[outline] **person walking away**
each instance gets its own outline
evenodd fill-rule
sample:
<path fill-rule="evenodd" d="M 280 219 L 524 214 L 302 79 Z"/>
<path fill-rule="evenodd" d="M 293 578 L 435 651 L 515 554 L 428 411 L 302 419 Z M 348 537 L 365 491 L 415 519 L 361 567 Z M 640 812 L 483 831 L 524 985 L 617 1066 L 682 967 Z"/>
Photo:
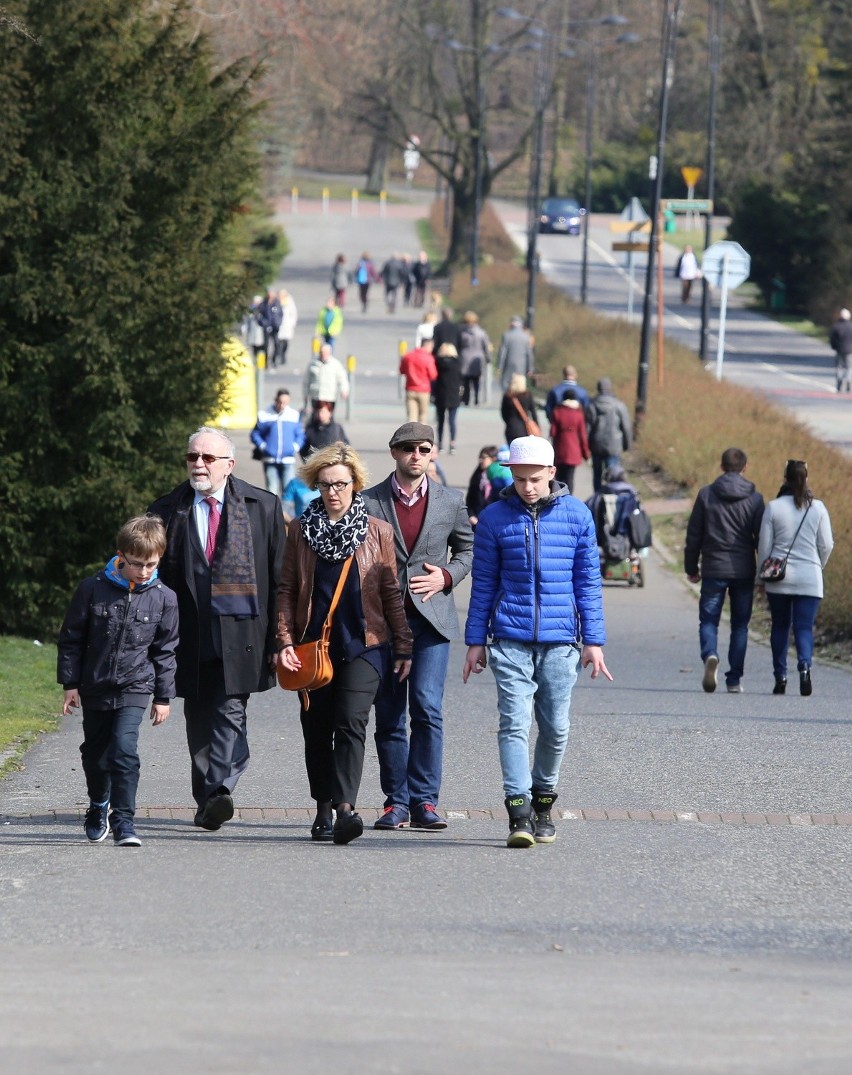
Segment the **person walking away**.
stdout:
<path fill-rule="evenodd" d="M 403 289 L 403 303 L 406 307 L 410 306 L 414 283 L 412 258 L 410 254 L 404 253 L 401 258 L 403 279 L 402 285 Z"/>
<path fill-rule="evenodd" d="M 491 483 L 488 473 L 489 468 L 497 459 L 498 449 L 497 445 L 486 445 L 480 451 L 477 465 L 473 472 L 469 481 L 467 494 L 465 500 L 471 527 L 475 531 L 479 516 L 488 502 L 491 491 Z"/>
<path fill-rule="evenodd" d="M 281 501 L 277 496 L 233 476 L 236 449 L 228 436 L 221 430 L 203 426 L 190 436 L 185 457 L 188 479 L 151 505 L 149 511 L 163 519 L 168 539 L 159 577 L 177 594 L 179 614 L 179 646 L 177 652 L 176 694 L 183 698 L 193 797 L 197 806 L 194 823 L 207 830 L 217 830 L 234 815 L 233 792 L 249 761 L 246 708 L 250 695 L 270 689 L 275 685 L 275 602 L 284 549 L 284 531 Z"/>
<path fill-rule="evenodd" d="M 702 685 L 705 692 L 711 693 L 716 690 L 719 661 L 718 630 L 726 593 L 729 601 L 730 629 L 726 683 L 728 693 L 740 693 L 748 640 L 748 629 L 752 613 L 756 568 L 756 553 L 764 509 L 764 500 L 751 481 L 743 477 L 747 464 L 746 452 L 732 446 L 721 453 L 721 476 L 699 490 L 688 523 L 684 551 L 684 570 L 690 582 L 701 583 L 699 606 L 699 632 L 700 654 L 704 669 Z"/>
<path fill-rule="evenodd" d="M 341 309 L 335 302 L 334 296 L 330 295 L 319 312 L 315 327 L 315 337 L 319 338 L 332 349 L 335 341 L 341 333 L 343 326 L 343 315 Z"/>
<path fill-rule="evenodd" d="M 381 271 L 381 276 L 385 289 L 385 297 L 387 313 L 395 314 L 398 288 L 404 283 L 404 265 L 398 253 L 394 252 L 390 258 L 386 261 Z"/>
<path fill-rule="evenodd" d="M 134 826 L 140 763 L 138 752 L 139 729 L 151 696 L 151 722 L 156 727 L 168 718 L 175 687 L 176 651 L 178 640 L 178 608 L 176 595 L 158 579 L 158 564 L 167 544 L 162 521 L 152 516 L 137 516 L 123 525 L 116 536 L 117 552 L 99 572 L 79 583 L 63 621 L 58 640 L 57 679 L 64 689 L 62 716 L 82 706 L 83 744 L 79 747 L 90 802 L 83 822 L 87 839 L 94 844 L 103 841 L 111 830 L 116 847 L 137 847 L 142 845 Z"/>
<path fill-rule="evenodd" d="M 380 278 L 368 253 L 364 252 L 358 262 L 355 273 L 355 281 L 358 287 L 362 313 L 367 313 L 369 298 L 369 291 L 371 284 L 377 282 Z"/>
<path fill-rule="evenodd" d="M 571 696 L 579 666 L 590 667 L 593 680 L 602 674 L 611 681 L 602 650 L 606 641 L 598 550 L 592 517 L 585 505 L 568 494 L 567 488 L 556 481 L 552 444 L 540 437 L 523 437 L 511 442 L 509 462 L 514 484 L 480 515 L 475 537 L 470 604 L 464 635 L 468 648 L 463 671 L 464 682 L 490 664 L 497 684 L 498 740 L 506 809 L 510 819 L 507 846 L 522 848 L 556 841 L 556 831 L 552 816 L 562 760 L 567 746 Z M 538 733 L 531 767 L 528 736 L 534 712 Z"/>
<path fill-rule="evenodd" d="M 565 391 L 561 401 L 554 407 L 551 419 L 550 434 L 554 448 L 556 471 L 556 480 L 565 484 L 570 493 L 574 494 L 575 469 L 590 457 L 584 412 L 575 389 L 569 387 Z"/>
<path fill-rule="evenodd" d="M 437 356 L 441 346 L 449 343 L 459 351 L 461 343 L 461 328 L 454 320 L 454 311 L 451 307 L 445 306 L 440 309 L 440 316 L 433 329 L 433 353 Z"/>
<path fill-rule="evenodd" d="M 263 355 L 264 365 L 267 357 L 266 340 L 266 333 L 261 308 L 263 296 L 255 294 L 248 314 L 243 323 L 243 340 L 251 349 L 255 364 L 258 364 L 259 356 Z"/>
<path fill-rule="evenodd" d="M 287 290 L 282 289 L 279 293 L 279 302 L 281 306 L 282 314 L 281 324 L 278 331 L 278 361 L 280 365 L 286 364 L 288 348 L 293 338 L 298 320 L 298 312 L 296 304 L 292 296 Z"/>
<path fill-rule="evenodd" d="M 460 359 L 463 384 L 462 395 L 462 404 L 468 407 L 472 394 L 476 407 L 479 403 L 479 390 L 481 375 L 486 365 L 490 360 L 491 344 L 486 332 L 480 325 L 478 315 L 469 309 L 463 316 L 463 322 L 460 332 Z"/>
<path fill-rule="evenodd" d="M 824 592 L 823 572 L 833 549 L 833 538 L 829 514 L 823 502 L 815 498 L 808 484 L 808 467 L 805 461 L 787 460 L 783 483 L 776 498 L 768 503 L 762 519 L 758 547 L 758 564 L 770 556 L 786 559 L 786 568 L 783 580 L 764 584 L 771 617 L 770 640 L 775 681 L 773 694 L 785 694 L 787 681 L 787 653 L 791 626 L 797 655 L 800 695 L 809 697 L 812 693 L 813 628 Z"/>
<path fill-rule="evenodd" d="M 412 275 L 414 283 L 413 303 L 414 307 L 421 308 L 425 306 L 427 290 L 432 277 L 432 269 L 426 252 L 421 250 L 416 261 L 412 267 Z"/>
<path fill-rule="evenodd" d="M 509 327 L 502 337 L 498 353 L 498 368 L 501 386 L 504 391 L 508 388 L 513 374 L 520 374 L 527 378 L 531 377 L 534 371 L 534 363 L 532 343 L 529 333 L 523 326 L 522 318 L 515 316 L 510 318 Z"/>
<path fill-rule="evenodd" d="M 363 835 L 363 819 L 354 811 L 362 777 L 368 717 L 382 679 L 391 675 L 401 685 L 410 673 L 413 641 L 404 610 L 397 575 L 392 526 L 368 515 L 361 494 L 367 478 L 366 470 L 352 447 L 339 443 L 318 451 L 299 472 L 303 480 L 321 493 L 289 527 L 283 570 L 278 592 L 278 660 L 292 672 L 302 667 L 294 647 L 304 641 L 319 641 L 341 577 L 346 578 L 331 622 L 330 655 L 334 671 L 332 682 L 302 698 L 300 713 L 311 796 L 317 804 L 310 838 L 344 845 Z"/>
<path fill-rule="evenodd" d="M 422 320 L 415 330 L 415 348 L 420 348 L 426 339 L 433 341 L 433 353 L 434 351 L 434 331 L 435 325 L 438 319 L 434 312 L 430 311 L 424 315 Z"/>
<path fill-rule="evenodd" d="M 572 389 L 575 394 L 574 398 L 578 401 L 584 413 L 589 403 L 589 393 L 577 381 L 577 369 L 571 365 L 566 365 L 563 369 L 563 380 L 548 391 L 545 404 L 545 411 L 548 421 L 552 421 L 554 409 L 563 401 L 568 390 Z"/>
<path fill-rule="evenodd" d="M 303 392 L 306 410 L 314 411 L 320 402 L 332 404 L 332 409 L 337 402 L 348 398 L 350 386 L 347 372 L 343 365 L 333 354 L 331 344 L 323 343 L 307 367 L 303 383 Z"/>
<path fill-rule="evenodd" d="M 621 462 L 621 453 L 630 449 L 632 441 L 632 423 L 625 404 L 613 394 L 610 378 L 603 377 L 597 383 L 597 395 L 590 401 L 586 412 L 587 430 L 593 468 L 593 490 L 600 491 L 604 470 Z"/>
<path fill-rule="evenodd" d="M 408 420 L 423 422 L 427 419 L 432 385 L 438 376 L 438 371 L 432 351 L 433 343 L 432 339 L 426 339 L 422 345 L 406 353 L 400 360 L 399 373 L 405 377 L 406 408 Z"/>
<path fill-rule="evenodd" d="M 526 378 L 520 372 L 512 375 L 501 401 L 501 416 L 504 422 L 505 442 L 510 445 L 513 440 L 528 435 L 527 421 L 537 423 L 538 415 L 531 392 L 528 390 Z"/>
<path fill-rule="evenodd" d="M 689 303 L 693 281 L 702 277 L 692 246 L 687 244 L 677 261 L 674 273 L 681 283 L 681 301 L 684 305 Z"/>
<path fill-rule="evenodd" d="M 836 389 L 837 393 L 852 391 L 852 314 L 848 308 L 842 308 L 830 331 L 829 343 L 836 356 Z"/>
<path fill-rule="evenodd" d="M 343 426 L 333 418 L 333 404 L 322 401 L 318 401 L 305 428 L 304 440 L 300 452 L 305 462 L 315 452 L 338 442 L 348 444 L 349 442 Z"/>
<path fill-rule="evenodd" d="M 461 367 L 457 350 L 453 344 L 443 343 L 438 350 L 436 362 L 437 377 L 433 385 L 433 396 L 435 404 L 437 420 L 438 448 L 443 452 L 445 420 L 449 429 L 449 454 L 454 455 L 456 450 L 457 414 L 461 399 L 462 383 Z"/>
<path fill-rule="evenodd" d="M 278 497 L 282 496 L 295 471 L 295 454 L 301 447 L 304 441 L 304 432 L 298 411 L 290 405 L 290 394 L 288 389 L 280 388 L 277 392 L 272 408 L 258 412 L 256 424 L 250 436 L 263 464 L 267 489 Z"/>
<path fill-rule="evenodd" d="M 331 278 L 331 286 L 334 298 L 334 304 L 342 310 L 345 304 L 346 288 L 349 281 L 349 273 L 346 267 L 346 259 L 343 253 L 338 254 L 332 267 Z"/>
<path fill-rule="evenodd" d="M 419 423 L 405 423 L 392 434 L 389 445 L 395 468 L 385 480 L 362 494 L 368 513 L 392 525 L 397 568 L 406 614 L 414 639 L 412 671 L 406 683 L 385 680 L 377 698 L 375 735 L 385 811 L 374 826 L 381 831 L 407 826 L 431 830 L 446 829 L 446 821 L 435 811 L 439 801 L 443 754 L 443 696 L 451 640 L 460 635 L 453 591 L 470 571 L 473 537 L 461 492 L 433 481 L 425 477 L 436 435 L 430 426 Z"/>
<path fill-rule="evenodd" d="M 260 305 L 260 314 L 265 333 L 265 349 L 270 368 L 274 368 L 278 365 L 280 345 L 278 335 L 282 321 L 283 313 L 278 294 L 275 290 L 269 289 Z"/>

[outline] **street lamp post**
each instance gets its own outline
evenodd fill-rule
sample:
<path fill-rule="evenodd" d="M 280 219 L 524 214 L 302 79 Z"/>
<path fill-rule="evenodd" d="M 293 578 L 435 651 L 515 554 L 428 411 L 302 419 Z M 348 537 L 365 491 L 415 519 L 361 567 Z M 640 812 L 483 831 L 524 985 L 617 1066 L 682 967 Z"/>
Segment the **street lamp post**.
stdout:
<path fill-rule="evenodd" d="M 721 39 L 723 8 L 723 0 L 709 0 L 709 60 L 710 78 L 708 110 L 707 159 L 706 169 L 707 175 L 707 195 L 711 208 L 705 218 L 705 251 L 713 242 L 713 202 L 715 191 L 715 144 L 717 87 L 721 58 Z M 706 361 L 710 310 L 710 285 L 706 278 L 702 278 L 701 323 L 699 347 L 699 356 L 702 361 Z"/>

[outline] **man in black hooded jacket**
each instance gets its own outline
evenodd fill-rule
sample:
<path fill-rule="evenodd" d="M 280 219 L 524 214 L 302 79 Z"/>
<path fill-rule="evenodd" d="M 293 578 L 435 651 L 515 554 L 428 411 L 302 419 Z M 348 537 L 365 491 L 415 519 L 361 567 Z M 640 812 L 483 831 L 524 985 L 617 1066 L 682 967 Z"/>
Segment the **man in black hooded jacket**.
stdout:
<path fill-rule="evenodd" d="M 753 600 L 758 538 L 765 505 L 763 498 L 752 483 L 743 477 L 747 461 L 746 453 L 737 448 L 728 448 L 721 456 L 722 473 L 713 483 L 700 488 L 689 520 L 684 553 L 684 570 L 691 582 L 701 581 L 699 608 L 699 638 L 704 671 L 702 685 L 705 692 L 711 693 L 716 689 L 719 660 L 717 643 L 718 627 L 726 593 L 730 603 L 730 635 L 726 681 L 728 693 L 740 693 Z"/>

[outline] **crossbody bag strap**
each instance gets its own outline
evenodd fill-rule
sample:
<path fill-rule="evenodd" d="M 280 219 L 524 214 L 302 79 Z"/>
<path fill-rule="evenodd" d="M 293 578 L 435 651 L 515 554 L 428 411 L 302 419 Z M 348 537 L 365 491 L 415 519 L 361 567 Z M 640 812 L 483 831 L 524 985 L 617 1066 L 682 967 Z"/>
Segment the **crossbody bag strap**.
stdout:
<path fill-rule="evenodd" d="M 525 410 L 521 404 L 517 397 L 512 397 L 512 401 L 517 409 L 522 418 L 525 422 L 529 420 L 530 416 Z"/>
<path fill-rule="evenodd" d="M 344 563 L 330 606 L 329 611 L 322 629 L 322 641 L 329 642 L 333 616 L 340 599 L 354 556 L 348 557 Z"/>
<path fill-rule="evenodd" d="M 812 504 L 812 500 L 808 505 L 791 542 L 784 559 L 784 564 L 786 565 L 788 559 L 795 541 L 797 538 Z"/>

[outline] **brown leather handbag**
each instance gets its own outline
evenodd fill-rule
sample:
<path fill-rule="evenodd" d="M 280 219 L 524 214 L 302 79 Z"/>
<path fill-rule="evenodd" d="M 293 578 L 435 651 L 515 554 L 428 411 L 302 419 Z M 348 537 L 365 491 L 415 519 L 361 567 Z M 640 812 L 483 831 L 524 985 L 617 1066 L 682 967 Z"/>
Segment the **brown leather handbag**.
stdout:
<path fill-rule="evenodd" d="M 284 666 L 279 658 L 277 665 L 277 678 L 281 689 L 299 692 L 303 709 L 308 712 L 310 704 L 309 692 L 325 686 L 333 680 L 333 667 L 329 651 L 332 620 L 354 557 L 350 556 L 344 563 L 319 640 L 300 643 L 294 647 L 295 653 L 301 662 L 301 667 L 297 670 L 291 670 Z"/>
<path fill-rule="evenodd" d="M 512 401 L 517 409 L 524 423 L 527 436 L 541 436 L 541 430 L 538 424 L 526 411 L 520 402 L 517 397 L 513 397 Z"/>

